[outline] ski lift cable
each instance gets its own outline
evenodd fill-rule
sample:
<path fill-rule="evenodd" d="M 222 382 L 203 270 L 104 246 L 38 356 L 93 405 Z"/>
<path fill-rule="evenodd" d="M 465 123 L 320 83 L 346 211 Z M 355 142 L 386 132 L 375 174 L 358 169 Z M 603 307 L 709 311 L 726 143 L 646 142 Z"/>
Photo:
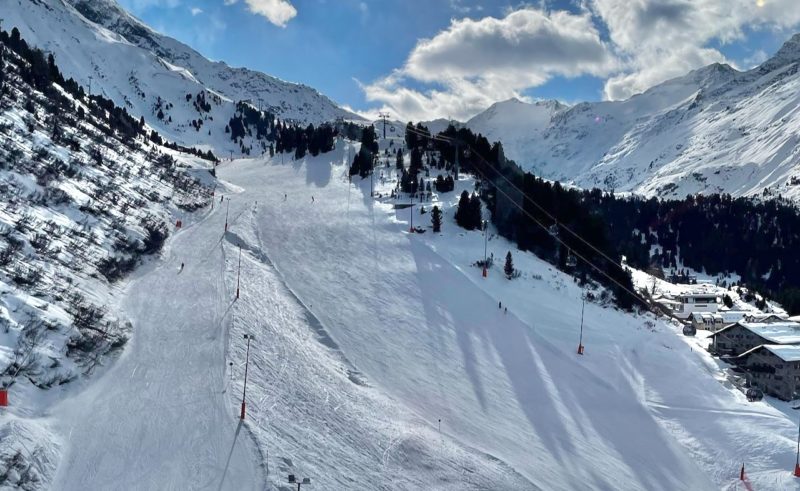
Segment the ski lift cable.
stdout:
<path fill-rule="evenodd" d="M 646 306 L 648 310 L 652 310 L 651 306 L 646 300 L 636 293 L 628 288 L 612 277 L 605 271 L 582 255 L 575 251 L 571 252 L 578 258 L 593 268 L 602 275 L 621 289 Z M 506 192 L 497 187 L 497 191 L 503 194 L 508 199 L 514 203 L 522 212 L 543 229 L 547 231 L 549 228 L 514 201 Z M 570 250 L 569 246 L 558 236 L 553 236 L 554 239 L 569 250 Z"/>
<path fill-rule="evenodd" d="M 640 302 L 653 312 L 657 313 L 647 301 L 639 295 L 622 284 L 611 276 L 601 268 L 576 251 L 573 251 L 558 235 L 554 235 L 554 239 L 583 261 L 624 291 Z M 544 224 L 521 206 L 507 193 L 497 186 L 496 190 L 502 194 L 519 209 L 524 214 L 545 231 L 549 231 L 551 229 Z M 623 268 L 588 242 L 562 224 L 561 226 L 599 253 L 613 264 L 625 271 Z M 438 135 L 432 138 L 445 142 L 453 143 L 452 139 Z M 473 152 L 490 167 L 502 176 L 489 162 L 476 152 Z M 543 209 L 536 203 L 529 199 L 533 203 L 557 223 L 557 221 L 547 211 Z M 525 194 L 509 180 L 503 176 L 511 185 L 525 197 Z M 483 179 L 488 181 L 488 177 L 482 172 L 476 168 L 475 171 L 479 173 Z M 420 134 L 415 130 L 408 130 L 415 133 Z"/>
<path fill-rule="evenodd" d="M 613 264 L 618 263 L 588 241 L 572 230 L 563 224 L 559 224 L 558 220 L 544 208 L 526 194 L 479 153 L 473 150 L 472 152 L 506 182 L 526 199 L 531 203 L 556 224 L 565 230 L 592 249 L 601 256 Z M 453 143 L 454 139 L 436 136 L 431 138 L 437 139 L 442 138 L 439 140 Z M 459 143 L 462 144 L 471 149 L 469 145 L 465 143 Z M 482 175 L 483 178 L 488 179 L 485 175 Z M 412 130 L 417 134 L 416 130 Z M 515 204 L 517 202 L 512 200 Z"/>

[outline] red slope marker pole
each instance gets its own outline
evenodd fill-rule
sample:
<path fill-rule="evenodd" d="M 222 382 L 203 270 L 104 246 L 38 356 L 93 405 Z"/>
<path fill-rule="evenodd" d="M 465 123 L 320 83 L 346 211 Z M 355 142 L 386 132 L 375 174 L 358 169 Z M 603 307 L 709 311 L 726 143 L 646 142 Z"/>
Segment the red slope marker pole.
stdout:
<path fill-rule="evenodd" d="M 239 299 L 240 291 L 240 285 L 241 263 L 241 255 L 242 253 L 241 246 L 239 246 L 239 255 L 237 279 L 236 297 L 234 298 Z"/>
<path fill-rule="evenodd" d="M 245 396 L 246 398 L 246 387 L 248 371 L 249 359 L 249 352 L 250 340 L 254 337 L 251 335 L 245 334 L 243 338 L 247 339 L 246 358 L 246 363 L 244 381 L 243 392 L 241 406 L 240 419 L 243 420 L 245 419 L 246 407 Z"/>
<path fill-rule="evenodd" d="M 580 327 L 579 344 L 577 352 L 577 354 L 582 355 L 584 354 L 584 347 L 582 343 L 583 325 L 585 306 L 585 296 L 582 300 L 582 305 L 581 322 Z"/>

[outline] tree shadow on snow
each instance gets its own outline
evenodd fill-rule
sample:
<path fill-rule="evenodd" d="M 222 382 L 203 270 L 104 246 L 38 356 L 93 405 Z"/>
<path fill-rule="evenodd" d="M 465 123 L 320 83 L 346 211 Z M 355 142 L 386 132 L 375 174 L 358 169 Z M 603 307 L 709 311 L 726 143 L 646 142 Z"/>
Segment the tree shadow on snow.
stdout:
<path fill-rule="evenodd" d="M 549 388 L 533 355 L 533 349 L 523 331 L 527 327 L 511 315 L 503 315 L 493 298 L 483 294 L 467 299 L 463 297 L 463 288 L 468 279 L 424 245 L 412 242 L 411 247 L 415 258 L 426 311 L 428 322 L 430 328 L 455 329 L 457 343 L 462 352 L 464 367 L 477 399 L 485 413 L 487 409 L 485 389 L 481 374 L 482 365 L 475 352 L 474 338 L 491 343 L 504 368 L 508 383 L 519 406 L 529 423 L 532 430 L 553 455 L 574 452 L 573 443 L 567 438 L 561 415 L 551 396 Z M 441 311 L 448 312 L 451 316 L 448 320 L 436 313 Z"/>
<path fill-rule="evenodd" d="M 332 163 L 322 158 L 312 158 L 310 162 L 308 158 L 305 159 L 306 177 L 306 184 L 312 184 L 318 187 L 325 187 L 330 183 L 332 176 Z"/>

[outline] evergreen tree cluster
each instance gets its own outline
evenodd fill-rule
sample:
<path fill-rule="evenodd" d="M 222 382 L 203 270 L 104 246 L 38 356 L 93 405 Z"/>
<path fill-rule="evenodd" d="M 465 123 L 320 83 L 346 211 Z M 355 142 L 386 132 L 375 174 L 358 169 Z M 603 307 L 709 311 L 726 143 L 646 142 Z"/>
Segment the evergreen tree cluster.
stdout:
<path fill-rule="evenodd" d="M 579 261 L 572 270 L 581 278 L 592 278 L 612 291 L 619 306 L 629 310 L 637 300 L 626 291 L 634 291 L 630 275 L 619 266 L 621 254 L 606 232 L 608 225 L 604 218 L 584 202 L 580 191 L 564 188 L 559 184 L 542 180 L 522 171 L 514 162 L 506 159 L 500 143 L 490 144 L 486 138 L 465 128 L 457 129 L 450 125 L 441 135 L 460 142 L 460 149 L 470 148 L 471 152 L 458 155 L 460 170 L 475 174 L 482 182 L 480 196 L 461 193 L 456 220 L 463 228 L 476 229 L 481 228 L 480 198 L 485 200 L 493 222 L 501 235 L 515 241 L 520 249 L 534 252 L 540 257 L 566 269 L 570 250 L 593 264 Z M 432 146 L 440 152 L 445 161 L 455 163 L 455 145 L 435 139 Z M 594 247 L 588 246 L 568 233 L 559 233 L 559 229 L 566 225 Z M 445 177 L 440 184 L 438 176 L 435 185 L 450 187 Z M 536 203 L 556 219 L 557 223 L 532 203 Z M 566 244 L 561 246 L 554 234 Z M 599 267 L 599 273 L 592 265 Z"/>
<path fill-rule="evenodd" d="M 56 64 L 52 53 L 46 57 L 40 49 L 29 47 L 25 40 L 21 38 L 19 30 L 15 27 L 11 32 L 0 31 L 0 42 L 26 62 L 18 67 L 20 79 L 33 88 L 45 94 L 52 105 L 61 109 L 53 111 L 52 136 L 58 142 L 61 134 L 59 118 L 64 114 L 76 115 L 78 119 L 83 119 L 86 115 L 82 106 L 75 107 L 75 103 L 65 96 L 54 84 L 64 89 L 73 99 L 85 102 L 91 116 L 105 124 L 95 126 L 97 130 L 109 136 L 116 135 L 125 144 L 130 146 L 139 137 L 213 161 L 217 160 L 211 151 L 202 151 L 164 142 L 156 132 L 147 130 L 143 116 L 138 120 L 128 113 L 126 109 L 118 106 L 112 100 L 96 94 L 88 94 L 73 78 L 65 79 Z M 69 142 L 74 149 L 79 146 L 80 142 Z M 5 78 L 5 70 L 9 68 L 4 63 L 1 71 Z M 29 100 L 25 106 L 32 112 L 32 104 Z M 85 120 L 91 124 L 92 118 Z"/>
<path fill-rule="evenodd" d="M 452 176 L 448 175 L 444 178 L 440 173 L 434 182 L 434 186 L 437 191 L 441 193 L 449 192 L 453 191 L 455 186 L 455 182 Z"/>
<path fill-rule="evenodd" d="M 468 230 L 482 229 L 481 199 L 478 194 L 474 193 L 471 195 L 465 190 L 461 193 L 457 209 L 455 215 L 455 219 L 458 225 Z"/>
<path fill-rule="evenodd" d="M 400 191 L 406 193 L 413 195 L 417 195 L 419 193 L 431 193 L 431 187 L 430 182 L 425 183 L 424 178 L 420 177 L 418 179 L 405 169 L 401 170 L 400 185 Z"/>
<path fill-rule="evenodd" d="M 363 178 L 371 174 L 373 171 L 375 157 L 379 151 L 379 145 L 377 139 L 376 129 L 372 125 L 362 129 L 360 138 L 361 144 L 359 152 L 355 155 L 349 171 L 351 176 L 358 175 Z"/>
<path fill-rule="evenodd" d="M 460 156 L 460 167 L 483 178 L 485 185 L 482 195 L 501 234 L 516 241 L 520 249 L 532 251 L 565 269 L 570 252 L 601 269 L 602 274 L 581 259 L 575 267 L 576 275 L 591 277 L 611 288 L 621 306 L 630 307 L 635 299 L 623 290 L 633 290 L 629 275 L 619 268 L 618 263 L 624 254 L 631 266 L 646 270 L 654 263 L 666 269 L 676 268 L 679 251 L 683 266 L 713 274 L 738 273 L 744 283 L 765 293 L 793 313 L 800 313 L 800 242 L 800 213 L 794 203 L 780 198 L 768 200 L 732 197 L 728 195 L 689 196 L 682 200 L 663 200 L 632 197 L 620 198 L 597 189 L 583 190 L 562 187 L 559 183 L 546 181 L 524 172 L 512 161 L 506 160 L 500 144 L 489 144 L 483 136 L 472 134 L 470 130 L 450 127 L 443 134 L 469 144 L 473 151 L 471 156 Z M 454 157 L 453 145 L 433 141 L 446 160 Z M 595 247 L 590 247 L 567 231 L 566 226 Z M 661 251 L 651 258 L 650 253 L 652 245 L 659 245 Z M 526 213 L 518 211 L 517 205 L 522 206 Z M 515 184 L 510 186 L 502 176 Z M 560 244 L 555 235 L 566 245 Z"/>
<path fill-rule="evenodd" d="M 800 313 L 800 234 L 800 214 L 795 203 L 780 198 L 767 200 L 744 198 L 734 198 L 727 194 L 692 195 L 680 200 L 666 200 L 634 198 L 619 198 L 613 195 L 595 191 L 582 193 L 586 205 L 594 208 L 609 222 L 609 237 L 634 267 L 655 263 L 666 269 L 676 268 L 678 257 L 684 266 L 714 275 L 737 272 L 743 283 L 764 293 L 781 303 L 792 313 Z M 651 245 L 659 245 L 661 252 L 650 257 Z"/>
<path fill-rule="evenodd" d="M 269 143 L 271 154 L 276 153 L 294 152 L 296 158 L 302 158 L 309 152 L 313 157 L 334 149 L 334 139 L 338 132 L 331 124 L 323 124 L 317 127 L 311 124 L 304 128 L 298 125 L 280 121 L 275 115 L 268 111 L 261 111 L 244 102 L 238 102 L 237 110 L 226 126 L 226 132 L 230 134 L 231 139 L 243 145 L 243 139 L 247 136 L 254 136 L 255 140 Z M 242 146 L 243 151 L 250 152 Z"/>

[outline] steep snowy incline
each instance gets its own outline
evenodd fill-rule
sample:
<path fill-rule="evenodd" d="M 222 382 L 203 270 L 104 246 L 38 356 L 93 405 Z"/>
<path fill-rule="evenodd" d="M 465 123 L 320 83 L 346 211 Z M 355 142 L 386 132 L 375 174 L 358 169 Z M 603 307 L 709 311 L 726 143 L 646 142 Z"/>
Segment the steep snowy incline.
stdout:
<path fill-rule="evenodd" d="M 52 489 L 85 490 L 89 484 L 92 489 L 263 489 L 263 478 L 256 446 L 247 429 L 238 425 L 236 410 L 225 390 L 227 377 L 225 359 L 233 294 L 226 286 L 224 270 L 227 251 L 221 242 L 223 214 L 215 213 L 210 219 L 179 234 L 169 244 L 164 261 L 153 266 L 130 285 L 122 307 L 133 322 L 134 334 L 124 353 L 109 372 L 82 392 L 54 409 L 52 415 L 64 439 L 64 455 Z M 188 266 L 180 271 L 182 261 Z"/>
<path fill-rule="evenodd" d="M 464 125 L 475 133 L 479 133 L 486 137 L 490 142 L 502 141 L 505 149 L 510 149 L 514 156 L 523 157 L 531 152 L 529 145 L 536 144 L 541 137 L 541 133 L 549 128 L 554 117 L 567 110 L 569 107 L 555 100 L 537 101 L 531 104 L 515 99 L 496 103 L 487 109 L 467 121 Z"/>
<path fill-rule="evenodd" d="M 481 234 L 461 231 L 451 221 L 458 192 L 473 185 L 467 179 L 438 203 L 445 208 L 445 231 L 440 235 L 407 235 L 409 209 L 393 210 L 388 201 L 370 199 L 368 179 L 349 187 L 344 177 L 347 149 L 339 148 L 335 153 L 280 165 L 280 159 L 238 161 L 219 170 L 222 177 L 248 189 L 240 197 L 260 203 L 253 216 L 255 241 L 325 332 L 320 338 L 344 358 L 341 377 L 355 369 L 360 379 L 432 428 L 440 422 L 447 441 L 495 457 L 523 475 L 532 485 L 494 487 L 504 489 L 705 489 L 734 486 L 742 460 L 755 487 L 797 489 L 790 471 L 797 423 L 783 407 L 748 402 L 740 392 L 717 381 L 722 373 L 707 356 L 690 349 L 674 327 L 592 304 L 586 304 L 586 356 L 575 356 L 581 290 L 571 279 L 532 256 L 516 251 L 513 258 L 523 277 L 510 283 L 495 267 L 486 281 L 470 264 L 483 255 Z M 418 428 L 399 432 L 400 447 L 386 448 L 391 461 L 418 463 L 449 461 L 434 454 L 408 452 L 410 448 L 427 447 L 430 435 Z M 314 385 L 313 393 L 326 391 L 305 409 L 309 424 L 337 414 L 340 407 L 328 387 Z M 493 235 L 488 249 L 499 258 L 514 246 Z M 482 465 L 479 471 L 464 473 L 465 487 L 481 489 L 474 478 L 491 475 Z M 330 450 L 312 465 L 336 466 L 339 452 Z M 389 483 L 384 470 L 371 469 L 370 482 Z M 415 213 L 415 224 L 426 226 L 430 216 Z M 394 183 L 380 184 L 380 173 L 376 177 L 378 193 L 387 191 Z M 499 300 L 509 307 L 508 314 L 497 308 Z M 308 445 L 326 447 L 326 438 Z"/>
<path fill-rule="evenodd" d="M 332 167 L 322 158 L 282 166 L 256 161 L 226 167 L 219 173 L 236 184 L 259 190 L 259 209 L 258 220 L 266 250 L 290 285 L 326 327 L 353 365 L 378 387 L 433 425 L 441 418 L 443 432 L 455 440 L 503 460 L 543 489 L 571 489 L 587 486 L 598 489 L 711 489 L 712 485 L 677 442 L 658 424 L 631 383 L 628 372 L 614 362 L 615 349 L 587 360 L 588 367 L 574 362 L 572 335 L 568 345 L 559 346 L 543 337 L 539 328 L 497 308 L 497 299 L 475 286 L 465 274 L 417 238 L 403 233 L 390 208 L 374 204 L 365 189 L 350 189 L 342 179 L 345 166 Z M 563 300 L 546 309 L 543 319 L 574 334 L 575 311 L 567 313 Z M 642 321 L 599 309 L 602 325 L 619 323 L 634 331 Z"/>
<path fill-rule="evenodd" d="M 433 484 L 437 489 L 537 489 L 506 463 L 439 434 L 435 427 L 378 389 L 354 367 L 328 334 L 310 305 L 304 305 L 285 284 L 261 246 L 262 236 L 270 232 L 258 223 L 264 192 L 261 181 L 246 182 L 247 190 L 228 186 L 224 204 L 216 203 L 214 212 L 176 235 L 166 247 L 164 262 L 148 265 L 127 288 L 122 308 L 133 323 L 133 336 L 123 355 L 109 371 L 85 390 L 55 407 L 41 422 L 44 428 L 52 429 L 63 454 L 52 489 L 135 489 L 265 489 L 286 489 L 286 476 L 291 473 L 312 478 L 319 489 L 353 489 L 367 482 L 381 489 L 419 489 Z M 245 368 L 245 333 L 254 335 L 249 364 L 246 422 L 237 424 Z M 240 246 L 242 251 L 241 298 L 235 300 Z M 243 164 L 238 161 L 218 170 L 226 175 Z M 227 213 L 229 230 L 223 233 Z"/>
<path fill-rule="evenodd" d="M 765 402 L 749 404 L 741 393 L 718 382 L 720 371 L 707 355 L 691 350 L 672 326 L 591 303 L 586 304 L 584 357 L 575 355 L 581 290 L 570 278 L 531 255 L 516 251 L 513 258 L 522 277 L 509 282 L 495 266 L 485 280 L 471 263 L 483 254 L 483 235 L 458 229 L 451 221 L 458 192 L 475 184 L 467 178 L 438 200 L 445 213 L 443 234 L 408 235 L 409 208 L 395 210 L 386 198 L 371 199 L 367 180 L 349 185 L 344 175 L 351 147 L 340 144 L 334 152 L 304 159 L 237 160 L 218 167 L 227 200 L 169 241 L 163 262 L 146 266 L 127 290 L 124 311 L 134 324 L 133 339 L 117 363 L 94 384 L 54 408 L 41 424 L 59 435 L 63 458 L 52 489 L 116 488 L 133 489 L 288 489 L 286 475 L 308 476 L 319 489 L 505 489 L 701 490 L 734 487 L 743 460 L 755 488 L 800 489 L 791 474 L 797 428 L 790 409 Z M 253 334 L 247 385 L 247 420 L 237 425 L 245 366 L 245 334 Z M 488 251 L 499 258 L 514 246 L 492 234 Z M 377 191 L 383 194 L 394 184 L 377 176 Z M 425 226 L 430 217 L 415 211 L 415 224 Z"/>

